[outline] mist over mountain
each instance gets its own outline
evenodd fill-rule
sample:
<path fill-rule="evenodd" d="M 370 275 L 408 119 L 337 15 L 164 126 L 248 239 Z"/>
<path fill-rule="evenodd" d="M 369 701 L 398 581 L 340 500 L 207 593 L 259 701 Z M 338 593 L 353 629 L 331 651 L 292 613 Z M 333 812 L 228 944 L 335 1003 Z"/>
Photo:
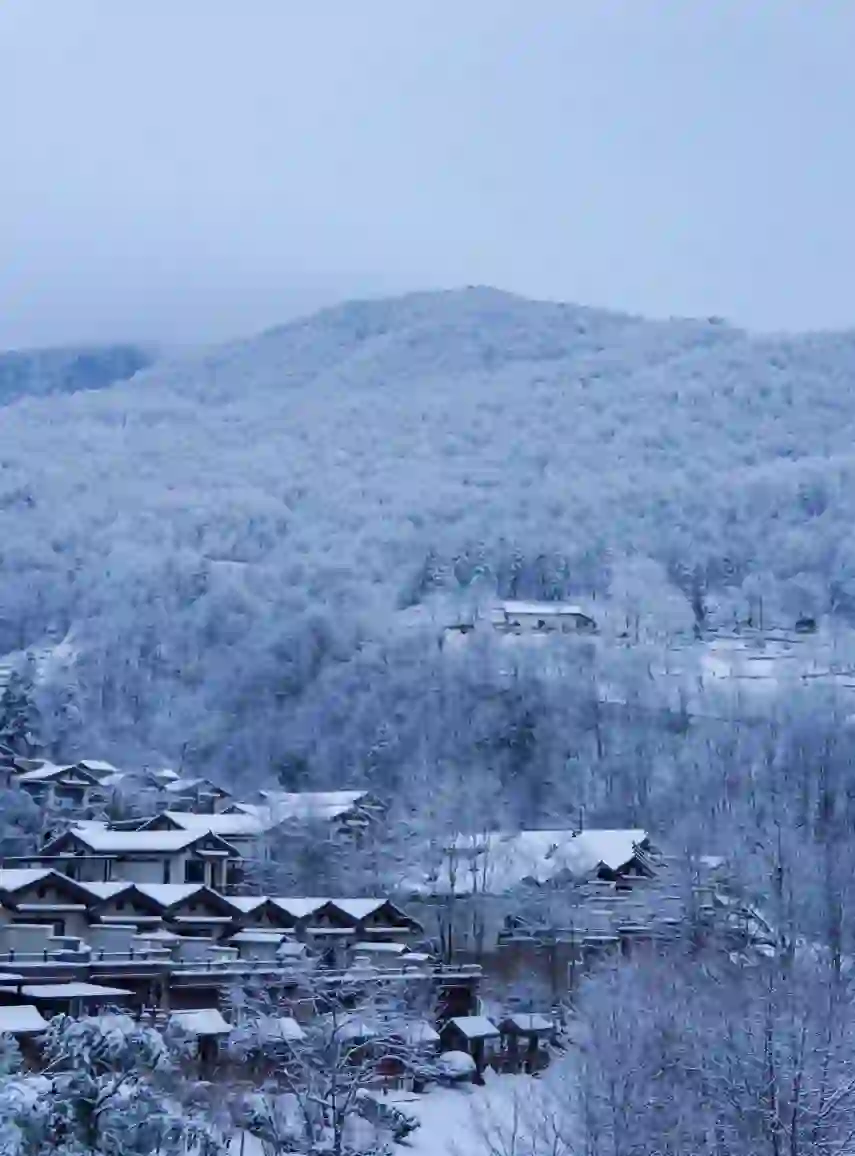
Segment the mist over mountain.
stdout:
<path fill-rule="evenodd" d="M 0 406 L 7 405 L 20 398 L 99 389 L 129 378 L 154 362 L 156 355 L 154 349 L 132 344 L 113 344 L 101 346 L 77 346 L 0 352 Z"/>
<path fill-rule="evenodd" d="M 570 305 L 534 302 L 484 288 L 347 304 L 200 356 L 156 364 L 140 379 L 72 393 L 73 371 L 31 360 L 24 376 L 27 397 L 5 407 L 0 425 L 0 648 L 10 650 L 74 631 L 89 741 L 112 742 L 240 774 L 261 773 L 299 755 L 363 780 L 436 662 L 435 632 L 412 633 L 405 608 L 463 603 L 489 594 L 594 599 L 642 610 L 651 635 L 689 627 L 697 614 L 720 620 L 749 617 L 761 598 L 768 618 L 852 614 L 855 602 L 855 332 L 760 337 L 713 319 L 657 321 Z"/>

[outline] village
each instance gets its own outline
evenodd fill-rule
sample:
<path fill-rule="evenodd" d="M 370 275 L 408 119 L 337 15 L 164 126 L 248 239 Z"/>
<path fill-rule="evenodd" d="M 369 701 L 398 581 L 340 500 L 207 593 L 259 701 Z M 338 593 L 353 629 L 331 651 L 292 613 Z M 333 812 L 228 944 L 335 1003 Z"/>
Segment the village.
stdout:
<path fill-rule="evenodd" d="M 286 834 L 311 823 L 325 828 L 332 841 L 359 841 L 368 826 L 384 823 L 385 805 L 363 790 L 292 794 L 265 790 L 246 803 L 211 781 L 166 770 L 126 772 L 94 759 L 63 766 L 1 750 L 5 783 L 37 800 L 54 829 L 35 853 L 5 858 L 0 874 L 0 1032 L 14 1035 L 37 1067 L 38 1041 L 52 1015 L 87 1016 L 118 1009 L 153 1026 L 176 1025 L 196 1039 L 203 1070 L 213 1074 L 224 1064 L 230 1038 L 247 1030 L 246 1010 L 234 1007 L 233 992 L 250 984 L 274 993 L 280 1030 L 298 1040 L 308 1020 L 341 997 L 394 991 L 399 1021 L 404 1007 L 420 1009 L 401 1029 L 424 1063 L 478 1080 L 486 1065 L 500 1071 L 536 1071 L 547 1064 L 579 976 L 607 952 L 622 957 L 728 921 L 734 945 L 763 937 L 762 920 L 736 915 L 716 890 L 714 860 L 690 883 L 642 830 L 579 830 L 460 834 L 449 844 L 438 876 L 411 881 L 402 894 L 313 897 L 263 894 L 253 883 L 253 865 L 263 859 L 271 830 Z M 372 1071 L 372 1081 L 410 1087 L 418 1080 L 419 1064 L 398 1062 Z M 139 817 L 114 821 L 105 817 L 118 784 L 133 790 Z"/>
<path fill-rule="evenodd" d="M 0 1032 L 14 1036 L 37 1069 L 39 1040 L 53 1015 L 89 1016 L 118 1011 L 160 1028 L 173 1025 L 194 1039 L 203 1072 L 223 1073 L 233 1059 L 233 1044 L 252 1028 L 252 1012 L 238 991 L 264 991 L 285 1039 L 300 1040 L 308 1023 L 338 1002 L 351 1009 L 382 996 L 385 1020 L 412 1052 L 371 1068 L 371 1083 L 413 1088 L 429 1069 L 479 1081 L 488 1065 L 495 1071 L 539 1071 L 563 1038 L 579 981 L 599 962 L 716 935 L 732 950 L 762 949 L 773 937 L 759 913 L 728 895 L 724 861 L 706 854 L 691 861 L 669 854 L 646 829 L 584 829 L 581 816 L 561 829 L 449 832 L 429 866 L 417 856 L 385 889 L 323 896 L 270 891 L 278 860 L 299 842 L 314 845 L 321 855 L 350 854 L 387 838 L 388 802 L 363 789 L 293 792 L 269 789 L 244 799 L 207 778 L 167 768 L 123 770 L 101 759 L 60 765 L 0 742 L 1 785 L 32 799 L 43 819 L 38 848 L 7 855 L 0 865 Z M 495 607 L 488 621 L 501 634 L 597 634 L 597 622 L 577 605 L 508 602 Z M 362 1046 L 368 1049 L 376 1030 L 361 1019 Z"/>

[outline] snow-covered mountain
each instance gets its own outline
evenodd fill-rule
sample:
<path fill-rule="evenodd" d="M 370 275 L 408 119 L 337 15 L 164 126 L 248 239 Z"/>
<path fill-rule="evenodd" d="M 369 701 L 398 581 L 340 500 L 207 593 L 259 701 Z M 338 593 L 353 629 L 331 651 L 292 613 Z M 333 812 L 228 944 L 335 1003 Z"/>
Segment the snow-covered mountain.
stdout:
<path fill-rule="evenodd" d="M 292 706 L 330 665 L 374 645 L 387 649 L 398 609 L 440 594 L 456 597 L 487 587 L 518 597 L 615 596 L 652 620 L 699 599 L 724 618 L 763 600 L 766 618 L 851 611 L 855 597 L 855 333 L 773 337 L 750 335 L 713 319 L 656 321 L 573 306 L 528 301 L 485 288 L 348 304 L 247 340 L 148 369 L 143 390 L 135 382 L 9 405 L 0 424 L 0 652 L 75 623 L 90 693 L 101 718 L 123 719 L 139 738 L 173 748 L 182 739 L 210 749 L 222 738 L 224 717 L 242 758 L 253 739 L 261 762 L 276 761 L 287 746 Z"/>
<path fill-rule="evenodd" d="M 100 346 L 79 346 L 0 352 L 0 407 L 25 397 L 34 397 L 87 390 L 102 389 L 118 381 L 126 380 L 155 361 L 155 350 L 143 346 L 127 344 L 115 344 Z"/>

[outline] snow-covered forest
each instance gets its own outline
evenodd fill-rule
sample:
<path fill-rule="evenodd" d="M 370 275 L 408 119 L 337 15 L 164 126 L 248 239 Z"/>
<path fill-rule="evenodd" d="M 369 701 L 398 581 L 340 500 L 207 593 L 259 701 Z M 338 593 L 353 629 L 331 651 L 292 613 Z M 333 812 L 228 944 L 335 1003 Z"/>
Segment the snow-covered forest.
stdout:
<path fill-rule="evenodd" d="M 288 790 L 367 787 L 389 805 L 388 819 L 357 850 L 287 844 L 276 863 L 282 880 L 364 893 L 419 887 L 442 863 L 455 832 L 595 826 L 646 830 L 676 857 L 675 896 L 693 894 L 693 867 L 711 854 L 725 861 L 729 896 L 764 919 L 767 968 L 714 949 L 698 973 L 691 934 L 677 954 L 594 975 L 575 992 L 576 1010 L 598 1044 L 565 1052 L 519 1126 L 530 1151 L 573 1152 L 582 1133 L 592 1153 L 683 1151 L 777 1151 L 784 1140 L 825 1153 L 852 1124 L 848 979 L 855 942 L 853 875 L 855 690 L 853 503 L 855 338 L 844 334 L 761 339 L 714 320 L 663 323 L 473 290 L 343 306 L 250 340 L 149 368 L 109 387 L 19 398 L 3 408 L 0 435 L 2 737 L 21 753 L 32 743 L 58 760 L 97 750 L 128 767 L 168 761 L 246 792 L 278 781 Z M 493 628 L 496 598 L 578 601 L 598 624 L 596 634 L 506 634 Z M 6 854 L 38 837 L 39 810 L 13 788 L 4 790 Z M 514 1133 L 492 1124 L 471 1151 L 507 1152 Z M 659 1090 L 662 1067 L 681 1074 L 681 1104 Z M 485 927 L 488 895 L 467 898 L 474 926 Z M 777 1068 L 759 1080 L 771 1047 Z M 21 1125 L 18 1101 L 5 1114 Z"/>
<path fill-rule="evenodd" d="M 808 613 L 844 625 L 853 608 L 853 411 L 851 391 L 855 338 L 845 333 L 776 338 L 747 335 L 717 320 L 657 322 L 475 289 L 343 306 L 202 356 L 155 367 L 109 389 L 18 401 L 4 409 L 0 432 L 1 653 L 70 635 L 78 652 L 85 737 L 218 769 L 231 775 L 264 775 L 289 761 L 321 778 L 340 769 L 313 765 L 315 746 L 345 745 L 348 775 L 364 780 L 391 744 L 398 764 L 416 753 L 405 731 L 436 675 L 435 632 L 407 616 L 407 608 L 464 602 L 494 591 L 504 595 L 595 599 L 642 618 L 647 640 L 671 637 L 694 623 L 763 617 L 775 625 Z M 347 693 L 347 720 L 332 727 L 339 698 Z"/>

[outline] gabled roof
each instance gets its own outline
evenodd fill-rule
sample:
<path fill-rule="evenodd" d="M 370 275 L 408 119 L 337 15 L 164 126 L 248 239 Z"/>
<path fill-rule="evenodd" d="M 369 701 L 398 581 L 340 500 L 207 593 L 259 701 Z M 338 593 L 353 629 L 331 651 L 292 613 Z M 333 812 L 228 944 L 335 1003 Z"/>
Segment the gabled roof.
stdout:
<path fill-rule="evenodd" d="M 55 874 L 51 869 L 2 869 L 0 873 L 0 891 L 9 893 L 13 893 Z"/>
<path fill-rule="evenodd" d="M 79 884 L 90 892 L 98 899 L 103 901 L 111 898 L 132 888 L 134 884 L 128 881 L 114 881 L 110 882 L 88 882 Z"/>
<path fill-rule="evenodd" d="M 326 905 L 330 901 L 325 898 L 304 898 L 270 897 L 270 902 L 296 920 L 305 918 L 315 913 Z"/>
<path fill-rule="evenodd" d="M 229 896 L 229 903 L 243 913 L 248 914 L 252 912 L 269 901 L 266 896 Z"/>
<path fill-rule="evenodd" d="M 103 774 L 110 775 L 116 773 L 120 773 L 118 768 L 112 764 L 101 760 L 85 759 L 80 759 L 76 765 L 87 769 L 97 774 Z"/>
<path fill-rule="evenodd" d="M 79 845 L 86 852 L 94 854 L 150 854 L 179 852 L 205 840 L 213 840 L 219 849 L 237 858 L 238 852 L 218 836 L 205 831 L 115 831 L 106 829 L 74 828 L 49 843 L 43 848 L 42 854 L 60 853 L 69 846 Z"/>
<path fill-rule="evenodd" d="M 163 791 L 180 794 L 185 791 L 197 791 L 203 788 L 207 791 L 223 798 L 230 797 L 230 792 L 205 778 L 198 777 L 194 778 L 179 778 L 171 780 L 163 786 Z"/>
<path fill-rule="evenodd" d="M 167 810 L 162 813 L 175 827 L 182 830 L 199 832 L 207 830 L 224 837 L 262 834 L 270 824 L 264 822 L 261 817 L 249 814 L 223 814 L 219 813 L 205 814 Z"/>
<path fill-rule="evenodd" d="M 79 779 L 90 785 L 97 785 L 99 781 L 98 777 L 90 771 L 79 765 L 61 765 L 47 764 L 38 769 L 26 771 L 17 776 L 17 782 L 21 784 L 43 782 L 50 782 L 62 779 Z"/>
<path fill-rule="evenodd" d="M 174 912 L 183 904 L 191 900 L 205 902 L 230 917 L 237 917 L 238 913 L 227 897 L 202 884 L 154 884 L 138 883 L 134 885 L 134 890 L 155 903 L 166 913 Z"/>
<path fill-rule="evenodd" d="M 6 898 L 6 902 L 14 907 L 20 894 L 35 885 L 50 885 L 58 890 L 70 893 L 79 904 L 88 905 L 92 896 L 88 889 L 84 885 L 53 869 L 14 869 L 12 870 L 0 870 L 0 891 Z"/>

